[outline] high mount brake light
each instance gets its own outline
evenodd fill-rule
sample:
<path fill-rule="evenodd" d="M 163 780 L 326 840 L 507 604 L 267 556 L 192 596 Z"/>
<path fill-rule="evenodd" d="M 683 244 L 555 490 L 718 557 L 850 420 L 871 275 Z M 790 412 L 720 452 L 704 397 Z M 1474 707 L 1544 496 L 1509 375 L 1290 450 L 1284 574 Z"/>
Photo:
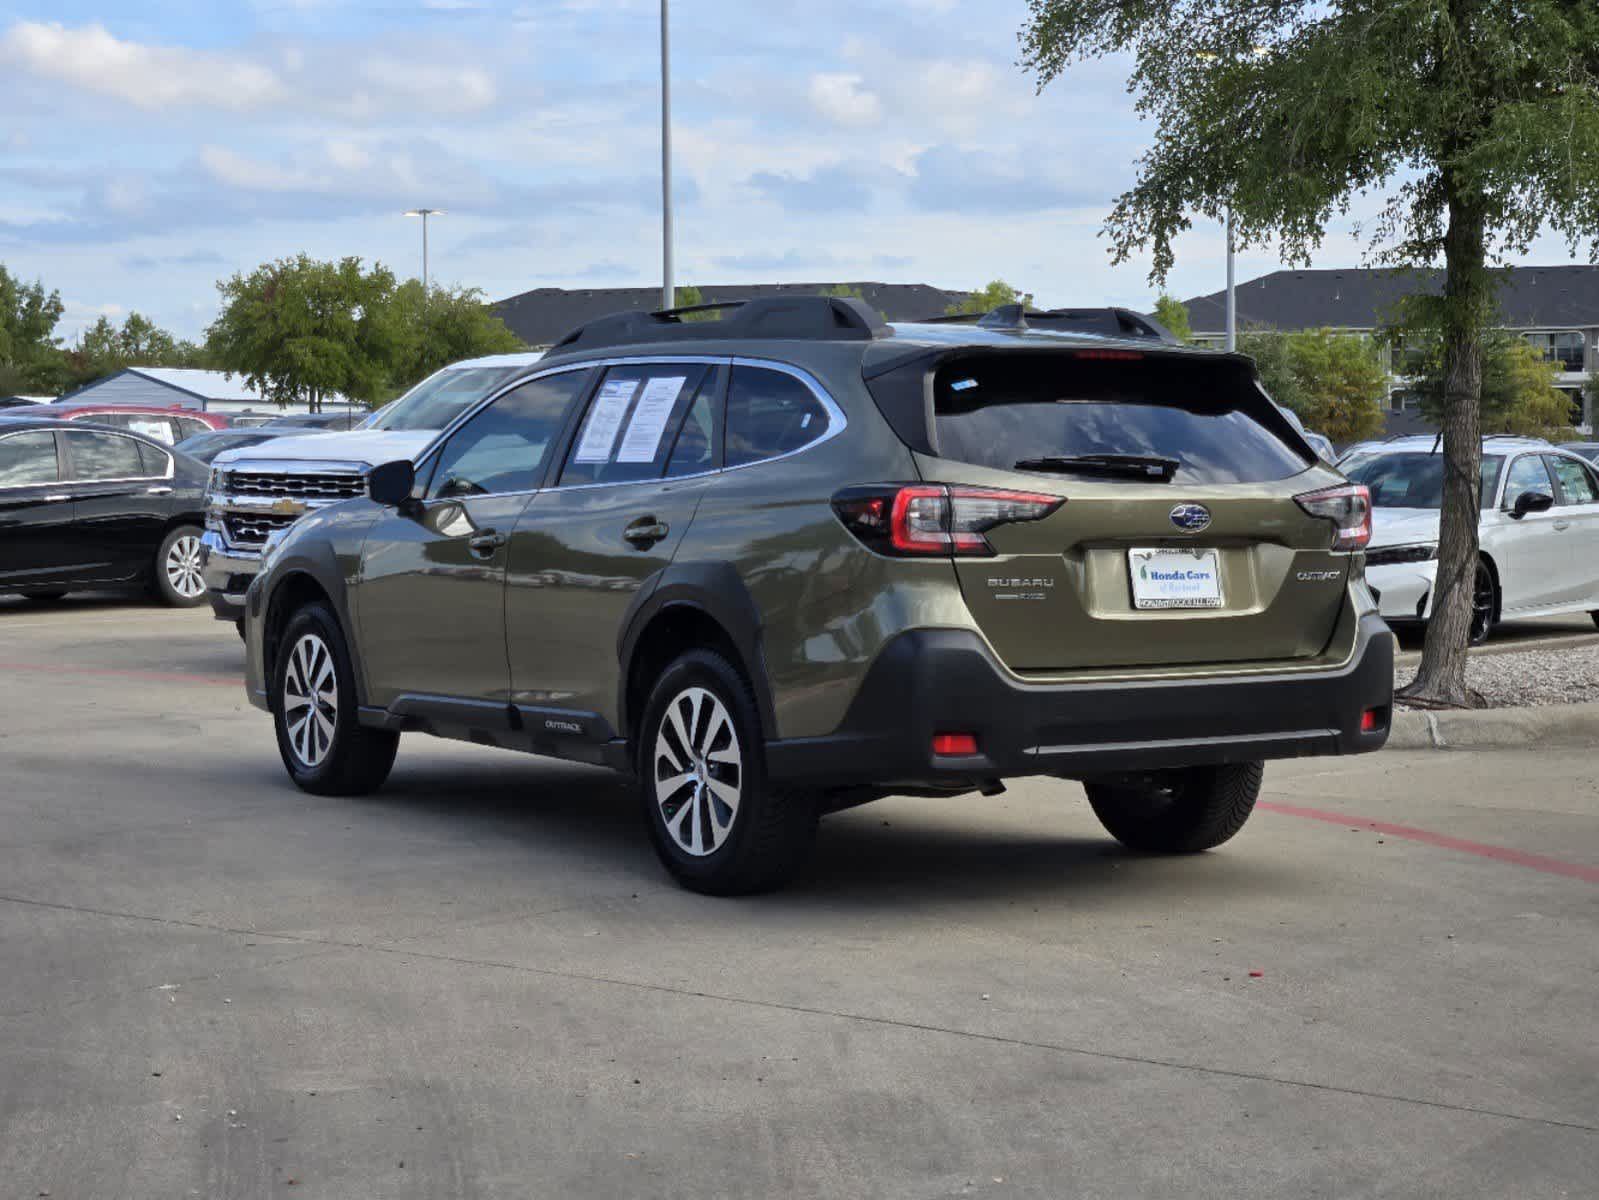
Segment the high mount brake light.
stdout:
<path fill-rule="evenodd" d="M 1076 351 L 1074 357 L 1081 359 L 1112 361 L 1141 361 L 1145 356 L 1142 352 L 1112 349 L 1086 349 Z"/>
<path fill-rule="evenodd" d="M 1368 488 L 1362 484 L 1348 484 L 1300 495 L 1294 499 L 1307 514 L 1332 521 L 1336 531 L 1331 550 L 1346 552 L 1363 550 L 1372 538 L 1372 506 Z"/>
<path fill-rule="evenodd" d="M 847 529 L 870 548 L 882 554 L 911 557 L 928 556 L 992 556 L 996 553 L 984 534 L 1000 525 L 1043 519 L 1067 502 L 1062 497 L 1003 489 L 919 484 L 848 489 L 833 498 L 833 508 Z"/>

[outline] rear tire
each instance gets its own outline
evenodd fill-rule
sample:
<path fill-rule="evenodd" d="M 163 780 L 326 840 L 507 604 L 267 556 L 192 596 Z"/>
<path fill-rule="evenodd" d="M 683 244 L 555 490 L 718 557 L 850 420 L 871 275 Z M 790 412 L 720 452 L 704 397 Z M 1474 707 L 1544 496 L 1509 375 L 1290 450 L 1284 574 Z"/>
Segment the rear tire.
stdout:
<path fill-rule="evenodd" d="M 674 660 L 655 683 L 638 727 L 637 766 L 641 801 L 654 846 L 664 866 L 685 889 L 725 897 L 771 890 L 786 882 L 804 861 L 814 841 L 818 812 L 814 796 L 771 788 L 766 777 L 761 726 L 749 684 L 724 656 L 709 650 L 693 650 Z"/>
<path fill-rule="evenodd" d="M 158 599 L 170 607 L 194 607 L 206 602 L 206 590 L 200 567 L 200 552 L 203 529 L 192 525 L 183 525 L 171 529 L 161 543 L 154 560 L 152 587 Z"/>
<path fill-rule="evenodd" d="M 392 767 L 398 747 L 399 733 L 363 727 L 358 721 L 353 669 L 342 630 L 328 608 L 314 603 L 298 610 L 288 621 L 274 658 L 270 696 L 280 755 L 294 783 L 311 794 L 347 796 L 370 793 L 383 785 Z"/>
<path fill-rule="evenodd" d="M 1256 804 L 1263 779 L 1262 762 L 1215 766 L 1199 766 L 1152 772 L 1140 778 L 1085 782 L 1085 790 L 1095 814 L 1113 837 L 1133 850 L 1158 854 L 1190 854 L 1210 849 L 1229 840 L 1242 828 Z"/>

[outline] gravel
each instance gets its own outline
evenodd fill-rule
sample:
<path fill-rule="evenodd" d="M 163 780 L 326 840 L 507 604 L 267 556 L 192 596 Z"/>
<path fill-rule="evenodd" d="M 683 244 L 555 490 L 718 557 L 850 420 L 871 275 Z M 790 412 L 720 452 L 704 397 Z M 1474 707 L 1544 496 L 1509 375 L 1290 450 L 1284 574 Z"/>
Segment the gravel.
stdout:
<path fill-rule="evenodd" d="M 1467 686 L 1479 693 L 1486 707 L 1544 706 L 1599 701 L 1599 645 L 1572 648 L 1516 651 L 1491 654 L 1473 654 L 1467 662 Z M 1415 673 L 1413 666 L 1408 664 L 1396 671 L 1396 687 L 1408 683 Z"/>

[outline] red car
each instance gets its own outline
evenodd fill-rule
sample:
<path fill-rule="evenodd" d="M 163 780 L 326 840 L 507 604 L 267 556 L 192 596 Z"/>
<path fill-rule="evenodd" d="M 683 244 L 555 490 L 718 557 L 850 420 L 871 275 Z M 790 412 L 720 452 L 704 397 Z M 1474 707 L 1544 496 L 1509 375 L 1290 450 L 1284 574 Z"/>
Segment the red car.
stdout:
<path fill-rule="evenodd" d="M 186 408 L 176 405 L 166 407 L 135 405 L 118 405 L 89 402 L 76 403 L 69 401 L 34 406 L 28 414 L 70 421 L 86 421 L 131 431 L 173 445 L 196 433 L 228 428 L 229 422 L 225 415 Z"/>

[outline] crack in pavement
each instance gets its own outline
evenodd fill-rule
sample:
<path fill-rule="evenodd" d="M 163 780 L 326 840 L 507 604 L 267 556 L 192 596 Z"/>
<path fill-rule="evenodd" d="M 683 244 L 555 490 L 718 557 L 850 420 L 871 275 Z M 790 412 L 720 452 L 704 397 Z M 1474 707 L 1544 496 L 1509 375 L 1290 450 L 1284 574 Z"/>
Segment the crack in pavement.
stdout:
<path fill-rule="evenodd" d="M 761 1009 L 946 1036 L 994 1044 L 1203 1075 L 1263 1083 L 1589 1133 L 1599 1133 L 1599 1125 L 1526 1114 L 1256 1072 L 1123 1053 L 903 1019 L 705 991 L 603 975 L 402 948 L 388 944 L 274 934 L 182 919 L 104 910 L 0 894 L 0 902 L 231 934 L 253 936 L 472 967 L 503 970 L 562 980 L 630 989 Z M 530 920 L 575 906 L 570 905 L 527 916 Z"/>

